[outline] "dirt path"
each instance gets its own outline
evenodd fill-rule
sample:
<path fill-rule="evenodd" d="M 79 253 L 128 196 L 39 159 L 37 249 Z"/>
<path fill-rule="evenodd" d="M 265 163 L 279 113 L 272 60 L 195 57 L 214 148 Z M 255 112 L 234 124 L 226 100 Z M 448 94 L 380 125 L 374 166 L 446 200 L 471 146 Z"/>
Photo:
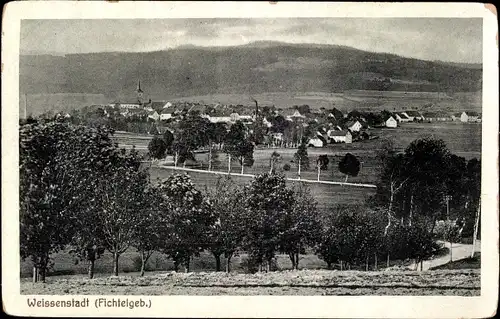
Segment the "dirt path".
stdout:
<path fill-rule="evenodd" d="M 472 244 L 453 243 L 452 248 L 452 260 L 455 261 L 463 259 L 470 257 L 472 250 Z M 431 268 L 439 266 L 447 263 L 451 260 L 449 251 L 448 254 L 439 257 L 434 259 L 423 262 L 423 270 L 428 270 Z M 481 244 L 480 240 L 477 240 L 476 245 L 476 252 L 481 252 Z M 440 242 L 445 244 L 445 247 L 450 248 L 450 242 Z M 414 269 L 415 265 L 414 263 L 409 266 L 412 269 Z"/>

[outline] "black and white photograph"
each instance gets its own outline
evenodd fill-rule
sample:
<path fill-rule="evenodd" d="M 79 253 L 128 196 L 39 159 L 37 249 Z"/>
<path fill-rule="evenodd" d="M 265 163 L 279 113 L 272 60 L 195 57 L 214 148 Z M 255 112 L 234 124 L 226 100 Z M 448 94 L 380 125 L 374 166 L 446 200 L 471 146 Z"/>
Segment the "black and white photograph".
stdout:
<path fill-rule="evenodd" d="M 149 18 L 141 11 L 134 17 L 105 13 L 99 18 L 53 10 L 42 18 L 31 12 L 18 19 L 16 50 L 18 81 L 10 83 L 8 105 L 12 140 L 2 139 L 3 162 L 8 141 L 16 156 L 10 171 L 17 183 L 8 185 L 2 163 L 2 188 L 11 188 L 11 211 L 2 210 L 2 242 L 9 241 L 12 276 L 19 276 L 15 292 L 23 307 L 34 314 L 47 308 L 65 308 L 77 315 L 86 308 L 132 310 L 161 308 L 161 297 L 298 296 L 338 297 L 347 296 L 461 297 L 466 302 L 497 295 L 498 286 L 486 287 L 498 266 L 498 231 L 498 98 L 498 88 L 485 81 L 486 66 L 497 68 L 498 47 L 486 51 L 485 36 L 487 9 L 468 16 L 391 16 L 378 6 L 379 16 L 294 14 L 302 4 L 258 3 L 273 10 L 297 7 L 290 15 L 216 15 L 217 4 L 189 3 L 213 10 L 193 16 L 165 11 Z M 12 237 L 6 233 L 6 213 L 14 216 Z M 343 9 L 340 3 L 322 3 L 319 8 Z M 496 302 L 483 309 L 496 311 Z M 102 3 L 114 10 L 119 4 Z M 2 35 L 9 30 L 4 19 Z"/>

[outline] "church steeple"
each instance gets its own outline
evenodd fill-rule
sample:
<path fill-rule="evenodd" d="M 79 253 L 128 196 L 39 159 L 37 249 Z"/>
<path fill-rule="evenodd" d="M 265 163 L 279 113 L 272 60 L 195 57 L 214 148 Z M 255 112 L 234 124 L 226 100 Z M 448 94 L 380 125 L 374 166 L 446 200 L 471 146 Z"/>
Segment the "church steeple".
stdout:
<path fill-rule="evenodd" d="M 143 93 L 144 93 L 142 89 L 141 90 L 140 79 L 138 82 L 138 86 L 136 91 L 138 100 L 141 104 L 142 102 L 143 97 Z"/>

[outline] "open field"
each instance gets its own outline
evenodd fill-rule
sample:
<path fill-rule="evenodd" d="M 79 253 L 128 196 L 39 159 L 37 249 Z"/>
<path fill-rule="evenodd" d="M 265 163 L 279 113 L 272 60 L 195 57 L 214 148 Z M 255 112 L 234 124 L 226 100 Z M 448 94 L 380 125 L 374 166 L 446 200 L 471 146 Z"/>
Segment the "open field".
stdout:
<path fill-rule="evenodd" d="M 322 210 L 327 210 L 339 204 L 362 204 L 369 196 L 374 194 L 375 189 L 369 188 L 352 187 L 320 184 L 315 184 L 307 183 L 308 186 L 315 199 L 318 203 L 318 208 Z M 189 172 L 190 177 L 199 190 L 211 189 L 215 184 L 216 176 L 211 174 L 201 173 Z M 172 174 L 181 172 L 166 168 L 159 168 L 151 167 L 151 177 L 153 181 L 158 178 L 161 180 L 168 178 Z M 250 182 L 251 178 L 242 176 L 232 175 L 232 180 L 239 184 L 244 184 Z M 287 185 L 291 185 L 289 181 Z"/>
<path fill-rule="evenodd" d="M 391 111 L 397 110 L 414 109 L 424 110 L 424 104 L 433 104 L 429 111 L 442 110 L 452 112 L 467 110 L 480 112 L 482 107 L 480 92 L 461 92 L 452 94 L 432 92 L 379 91 L 355 90 L 357 91 L 346 91 L 342 93 L 312 92 L 272 92 L 256 94 L 213 94 L 175 98 L 171 101 L 189 101 L 193 102 L 230 104 L 254 107 L 253 97 L 258 101 L 260 106 L 273 106 L 285 109 L 297 105 L 307 104 L 314 110 L 318 110 L 323 107 L 328 108 L 336 107 L 345 113 L 355 109 L 359 110 L 376 112 L 385 109 Z"/>
<path fill-rule="evenodd" d="M 481 147 L 482 125 L 478 123 L 444 122 L 439 123 L 403 123 L 398 128 L 390 129 L 386 128 L 382 129 L 369 129 L 372 134 L 380 136 L 380 139 L 372 140 L 361 142 L 355 142 L 351 144 L 335 144 L 329 145 L 325 148 L 308 148 L 309 155 L 322 154 L 343 155 L 349 151 L 357 156 L 363 154 L 369 154 L 373 155 L 375 151 L 379 149 L 384 140 L 392 140 L 397 148 L 402 151 L 414 140 L 426 136 L 443 139 L 451 152 L 469 159 L 475 157 L 480 157 Z M 147 146 L 152 136 L 121 132 L 116 132 L 114 138 L 119 145 L 130 149 L 134 144 L 138 150 L 147 150 Z M 254 156 L 258 158 L 258 150 Z M 286 152 L 283 150 L 278 150 L 278 152 Z M 293 149 L 292 154 L 296 151 Z"/>
<path fill-rule="evenodd" d="M 443 270 L 418 272 L 404 271 L 386 271 L 380 272 L 309 270 L 302 271 L 289 271 L 249 274 L 226 273 L 222 272 L 202 273 L 177 273 L 173 272 L 159 273 L 142 277 L 132 276 L 110 277 L 102 277 L 91 280 L 79 278 L 63 279 L 49 278 L 48 282 L 33 284 L 27 281 L 21 282 L 21 294 L 36 294 L 59 295 L 69 294 L 78 295 L 234 295 L 439 295 L 480 296 L 480 270 Z"/>

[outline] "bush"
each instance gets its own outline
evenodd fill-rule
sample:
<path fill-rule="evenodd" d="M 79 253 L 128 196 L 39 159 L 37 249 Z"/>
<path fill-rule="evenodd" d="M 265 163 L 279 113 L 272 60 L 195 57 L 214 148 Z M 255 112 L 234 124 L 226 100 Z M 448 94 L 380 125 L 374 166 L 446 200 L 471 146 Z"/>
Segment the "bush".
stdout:
<path fill-rule="evenodd" d="M 291 167 L 290 164 L 286 163 L 283 165 L 283 170 L 286 171 L 290 171 Z"/>

